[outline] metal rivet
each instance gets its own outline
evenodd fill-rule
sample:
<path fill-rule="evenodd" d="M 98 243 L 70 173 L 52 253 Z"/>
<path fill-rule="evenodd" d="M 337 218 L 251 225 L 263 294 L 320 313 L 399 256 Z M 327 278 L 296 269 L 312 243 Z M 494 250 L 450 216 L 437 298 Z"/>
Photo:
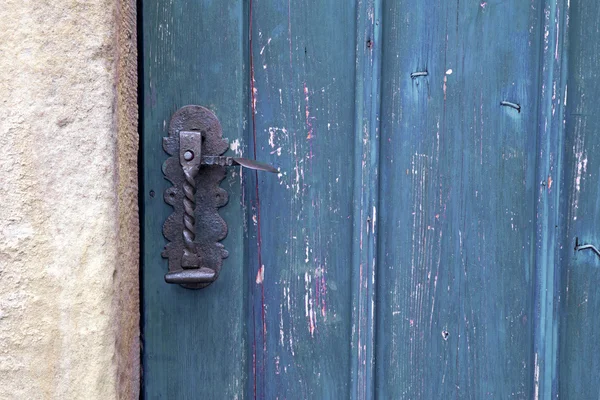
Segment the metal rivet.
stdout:
<path fill-rule="evenodd" d="M 576 238 L 575 247 L 575 251 L 588 250 L 592 250 L 596 255 L 600 257 L 600 250 L 594 246 L 589 244 L 583 245 L 579 244 L 579 241 L 577 236 Z"/>
<path fill-rule="evenodd" d="M 413 80 L 414 79 L 418 77 L 424 76 L 428 76 L 428 72 L 426 71 L 420 71 L 418 72 L 414 72 L 410 74 L 410 76 Z"/>
<path fill-rule="evenodd" d="M 194 157 L 194 156 L 193 152 L 188 150 L 184 154 L 184 159 L 187 161 L 191 161 Z"/>
<path fill-rule="evenodd" d="M 518 111 L 519 114 L 521 112 L 521 108 L 520 104 L 507 101 L 502 101 L 501 100 L 500 105 L 510 107 Z"/>

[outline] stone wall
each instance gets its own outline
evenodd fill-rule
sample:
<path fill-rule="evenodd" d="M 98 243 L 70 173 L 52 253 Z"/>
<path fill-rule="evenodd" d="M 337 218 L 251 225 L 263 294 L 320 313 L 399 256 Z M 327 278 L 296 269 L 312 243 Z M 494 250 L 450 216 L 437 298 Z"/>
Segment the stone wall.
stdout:
<path fill-rule="evenodd" d="M 3 0 L 0 11 L 0 206 L 0 399 L 88 399 L 137 398 L 139 391 L 139 297 L 138 280 L 137 137 L 135 3 L 129 0 L 76 1 L 72 0 Z"/>

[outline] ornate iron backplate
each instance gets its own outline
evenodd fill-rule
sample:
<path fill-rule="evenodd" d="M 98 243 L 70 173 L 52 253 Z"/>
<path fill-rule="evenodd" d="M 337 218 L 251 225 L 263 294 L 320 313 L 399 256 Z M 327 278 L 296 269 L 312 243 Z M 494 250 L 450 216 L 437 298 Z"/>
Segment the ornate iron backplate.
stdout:
<path fill-rule="evenodd" d="M 178 283 L 187 288 L 196 289 L 205 287 L 217 279 L 222 265 L 222 260 L 227 257 L 228 253 L 220 242 L 227 236 L 227 226 L 217 210 L 228 203 L 228 193 L 218 185 L 225 178 L 226 168 L 220 164 L 201 165 L 201 157 L 222 155 L 228 148 L 228 142 L 222 138 L 222 130 L 219 120 L 211 111 L 201 106 L 191 105 L 182 108 L 175 113 L 170 121 L 168 137 L 163 138 L 163 148 L 170 156 L 163 165 L 163 174 L 174 185 L 164 191 L 164 201 L 175 209 L 163 225 L 163 233 L 168 242 L 161 256 L 168 259 L 169 272 L 164 279 L 171 283 Z M 180 136 L 187 141 L 194 141 L 194 132 L 202 143 L 196 143 L 202 154 L 185 153 L 186 149 L 180 147 Z M 188 157 L 193 157 L 192 162 L 192 166 L 188 165 Z M 190 132 L 187 136 L 181 134 Z M 190 144 L 185 142 L 184 147 Z"/>

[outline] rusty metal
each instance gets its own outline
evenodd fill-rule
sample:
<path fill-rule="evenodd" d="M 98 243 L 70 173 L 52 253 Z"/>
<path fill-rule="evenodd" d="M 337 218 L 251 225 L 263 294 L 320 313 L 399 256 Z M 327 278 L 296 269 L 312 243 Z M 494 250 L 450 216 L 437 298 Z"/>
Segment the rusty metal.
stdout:
<path fill-rule="evenodd" d="M 410 74 L 410 77 L 413 79 L 423 76 L 423 77 L 428 76 L 428 72 L 426 71 L 417 71 L 419 72 L 414 72 Z"/>
<path fill-rule="evenodd" d="M 236 165 L 244 167 L 249 169 L 262 171 L 274 173 L 279 173 L 279 170 L 268 164 L 249 159 L 244 158 L 216 156 L 202 156 L 202 165 L 211 165 L 232 166 Z"/>
<path fill-rule="evenodd" d="M 587 244 L 583 245 L 579 244 L 579 242 L 578 238 L 576 238 L 575 251 L 590 250 L 595 253 L 599 258 L 600 256 L 600 250 L 593 245 Z"/>
<path fill-rule="evenodd" d="M 236 165 L 256 170 L 278 173 L 279 171 L 270 165 L 247 159 L 221 156 L 229 147 L 227 141 L 222 138 L 222 128 L 216 116 L 209 110 L 200 106 L 192 105 L 181 108 L 173 115 L 169 127 L 169 136 L 163 139 L 163 148 L 170 156 L 163 165 L 163 174 L 173 184 L 164 193 L 164 201 L 173 207 L 173 211 L 163 225 L 163 234 L 168 241 L 162 253 L 163 257 L 168 259 L 168 272 L 165 276 L 165 282 L 179 284 L 186 288 L 195 289 L 204 288 L 218 278 L 223 259 L 229 255 L 220 241 L 227 236 L 227 226 L 217 210 L 227 204 L 229 194 L 218 185 L 225 177 L 225 167 Z"/>
<path fill-rule="evenodd" d="M 218 185 L 225 177 L 225 167 L 217 165 L 200 166 L 203 155 L 221 156 L 228 148 L 228 142 L 222 138 L 222 128 L 216 116 L 206 108 L 194 105 L 181 108 L 173 116 L 170 122 L 168 136 L 163 139 L 163 148 L 170 156 L 163 165 L 163 174 L 173 185 L 164 192 L 164 201 L 173 207 L 173 213 L 168 217 L 163 226 L 163 234 L 168 241 L 162 254 L 168 261 L 168 273 L 165 278 L 168 282 L 179 283 L 184 287 L 197 289 L 207 286 L 218 277 L 223 259 L 229 255 L 220 242 L 227 236 L 227 227 L 217 210 L 228 202 L 228 193 Z M 200 274 L 196 271 L 188 272 L 189 269 L 207 268 L 213 271 L 212 278 L 210 274 Z"/>
<path fill-rule="evenodd" d="M 521 112 L 521 108 L 520 104 L 515 103 L 507 101 L 501 101 L 499 105 L 504 106 L 512 108 L 518 111 L 519 114 Z"/>
<path fill-rule="evenodd" d="M 172 272 L 168 272 L 165 276 L 165 281 L 168 283 L 180 284 L 199 283 L 204 283 L 208 284 L 212 283 L 215 279 L 215 271 L 211 269 L 207 268 L 194 268 L 192 269 L 182 269 L 178 271 Z"/>
<path fill-rule="evenodd" d="M 181 263 L 182 268 L 199 268 L 199 259 L 195 252 L 195 244 L 194 246 L 196 228 L 195 223 L 196 195 L 196 178 L 200 169 L 201 157 L 202 134 L 199 132 L 179 131 L 180 145 L 180 162 L 184 175 L 185 179 L 182 186 L 184 195 L 183 200 L 184 211 L 183 222 L 183 232 L 184 248 Z"/>

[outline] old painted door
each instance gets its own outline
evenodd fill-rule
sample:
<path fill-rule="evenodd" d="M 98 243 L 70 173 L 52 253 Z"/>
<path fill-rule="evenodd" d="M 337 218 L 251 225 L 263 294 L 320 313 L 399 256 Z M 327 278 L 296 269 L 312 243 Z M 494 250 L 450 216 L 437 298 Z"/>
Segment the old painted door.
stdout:
<path fill-rule="evenodd" d="M 143 394 L 146 399 L 348 399 L 551 399 L 593 399 L 600 394 L 600 290 L 600 258 L 590 249 L 574 251 L 576 243 L 600 246 L 600 116 L 596 109 L 600 92 L 600 3 L 581 0 L 319 0 L 141 1 L 141 102 L 143 234 Z M 229 205 L 220 210 L 230 229 L 224 244 L 230 253 L 217 282 L 199 292 L 164 283 L 167 262 L 159 256 L 163 245 L 162 224 L 171 211 L 161 197 L 167 186 L 160 169 L 167 156 L 160 147 L 172 113 L 186 104 L 202 104 L 216 113 L 231 144 L 229 153 L 269 162 L 281 169 L 277 177 L 233 169 L 221 186 L 230 193 Z"/>

